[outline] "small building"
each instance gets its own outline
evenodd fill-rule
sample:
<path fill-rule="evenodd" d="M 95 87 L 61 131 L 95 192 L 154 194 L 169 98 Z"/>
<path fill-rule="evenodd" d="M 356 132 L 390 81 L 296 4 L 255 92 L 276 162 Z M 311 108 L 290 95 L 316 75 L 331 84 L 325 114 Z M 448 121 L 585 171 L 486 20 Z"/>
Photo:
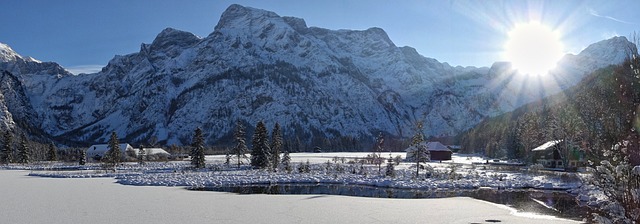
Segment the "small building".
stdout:
<path fill-rule="evenodd" d="M 420 147 L 425 147 L 427 150 L 430 156 L 430 160 L 439 160 L 437 161 L 451 160 L 452 151 L 447 147 L 439 142 L 429 142 L 427 143 L 421 143 Z M 408 147 L 410 148 L 405 149 L 405 152 L 407 152 L 406 158 L 410 161 L 416 161 L 413 159 L 414 155 L 414 154 L 417 149 L 417 147 L 413 146 Z"/>
<path fill-rule="evenodd" d="M 109 144 L 96 144 L 98 145 L 93 145 L 87 149 L 87 158 L 91 158 L 95 160 L 100 160 L 105 154 L 109 149 Z M 139 154 L 139 148 L 134 148 L 130 145 L 126 143 L 119 145 L 123 158 L 128 155 L 126 151 L 130 151 L 137 157 Z M 145 154 L 150 156 L 159 155 L 167 156 L 167 157 L 171 154 L 161 148 L 144 148 Z"/>
<path fill-rule="evenodd" d="M 425 145 L 427 146 L 427 150 L 429 151 L 431 156 L 431 160 L 439 160 L 437 161 L 451 160 L 452 152 L 448 147 L 444 145 L 439 142 L 429 142 Z"/>
<path fill-rule="evenodd" d="M 562 144 L 563 140 L 552 140 L 554 141 L 549 141 L 533 149 L 532 150 L 534 162 L 542 165 L 547 168 L 564 168 L 565 166 L 563 158 L 564 156 L 568 156 L 568 163 L 566 167 L 573 169 L 584 165 L 584 151 L 579 148 L 571 144 L 566 145 Z M 563 148 L 569 146 L 568 155 L 563 155 L 562 151 L 567 151 Z"/>
<path fill-rule="evenodd" d="M 108 144 L 96 144 L 98 145 L 93 145 L 87 149 L 86 156 L 87 154 L 87 158 L 92 158 L 95 160 L 100 160 L 110 148 Z M 129 150 L 133 150 L 132 146 L 126 143 L 122 143 L 124 144 L 119 144 L 119 147 L 121 151 L 121 155 L 124 157 L 126 155 L 126 151 Z"/>

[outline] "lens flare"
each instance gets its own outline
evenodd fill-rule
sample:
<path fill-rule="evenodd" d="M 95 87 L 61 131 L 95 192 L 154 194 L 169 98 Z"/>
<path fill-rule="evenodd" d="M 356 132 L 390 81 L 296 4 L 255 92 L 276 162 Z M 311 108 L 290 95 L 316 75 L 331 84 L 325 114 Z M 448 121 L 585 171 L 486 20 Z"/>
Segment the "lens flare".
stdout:
<path fill-rule="evenodd" d="M 548 27 L 536 22 L 529 22 L 531 23 L 517 24 L 508 34 L 508 40 L 505 45 L 504 59 L 512 63 L 513 68 L 523 74 L 536 75 L 543 75 L 547 74 L 549 70 L 553 69 L 564 54 L 563 49 L 563 45 L 560 39 L 560 35 Z"/>

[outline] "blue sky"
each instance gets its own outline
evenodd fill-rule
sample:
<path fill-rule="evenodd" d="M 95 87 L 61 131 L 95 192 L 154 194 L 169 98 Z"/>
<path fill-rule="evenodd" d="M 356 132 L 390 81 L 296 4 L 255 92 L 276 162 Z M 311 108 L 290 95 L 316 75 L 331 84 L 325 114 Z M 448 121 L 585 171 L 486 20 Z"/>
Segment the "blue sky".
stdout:
<path fill-rule="evenodd" d="M 640 28 L 640 1 L 431 1 L 402 1 L 368 0 L 346 1 L 328 0 L 322 1 L 288 0 L 266 1 L 262 0 L 184 0 L 180 1 L 150 0 L 2 0 L 2 10 L 0 21 L 0 42 L 8 44 L 21 55 L 30 56 L 43 61 L 55 61 L 68 68 L 92 68 L 104 65 L 115 55 L 122 55 L 137 52 L 141 43 L 150 43 L 163 28 L 170 27 L 191 32 L 203 38 L 212 32 L 223 11 L 232 3 L 273 11 L 282 16 L 293 16 L 305 19 L 307 25 L 333 29 L 354 29 L 359 30 L 375 27 L 383 28 L 396 45 L 415 47 L 421 55 L 454 65 L 473 66 L 490 66 L 494 61 L 503 60 L 500 56 L 507 38 L 507 33 L 515 24 L 536 20 L 560 32 L 567 52 L 576 53 L 591 43 L 617 35 L 626 36 Z"/>

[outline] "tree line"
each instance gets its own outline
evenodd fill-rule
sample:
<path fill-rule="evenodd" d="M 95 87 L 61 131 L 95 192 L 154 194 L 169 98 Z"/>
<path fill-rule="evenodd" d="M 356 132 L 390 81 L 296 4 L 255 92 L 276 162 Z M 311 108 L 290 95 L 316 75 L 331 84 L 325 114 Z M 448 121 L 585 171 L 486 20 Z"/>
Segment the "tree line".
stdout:
<path fill-rule="evenodd" d="M 234 132 L 234 146 L 226 152 L 226 164 L 234 163 L 239 168 L 248 158 L 250 165 L 255 168 L 268 169 L 275 171 L 278 170 L 280 164 L 282 163 L 284 169 L 290 170 L 290 160 L 289 151 L 283 149 L 283 141 L 281 128 L 278 122 L 275 124 L 271 132 L 270 138 L 264 121 L 258 121 L 252 139 L 252 148 L 250 152 L 246 143 L 246 134 L 244 125 L 238 120 Z M 204 139 L 202 129 L 195 129 L 190 152 L 191 162 L 194 168 L 205 168 L 205 160 Z M 250 153 L 250 159 L 245 155 Z"/>
<path fill-rule="evenodd" d="M 58 149 L 53 143 L 45 144 L 29 140 L 24 133 L 20 134 L 18 138 L 16 138 L 16 134 L 9 130 L 7 130 L 1 135 L 2 144 L 0 150 L 0 163 L 4 164 L 15 163 L 27 164 L 34 161 L 58 161 L 60 153 Z M 70 153 L 62 152 L 62 155 L 66 157 Z"/>

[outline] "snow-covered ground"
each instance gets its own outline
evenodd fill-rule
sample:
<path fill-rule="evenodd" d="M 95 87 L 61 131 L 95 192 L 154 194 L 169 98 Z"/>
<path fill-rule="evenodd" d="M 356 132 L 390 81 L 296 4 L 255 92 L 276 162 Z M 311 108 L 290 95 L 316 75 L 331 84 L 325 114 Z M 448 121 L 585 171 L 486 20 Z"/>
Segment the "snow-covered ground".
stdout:
<path fill-rule="evenodd" d="M 334 158 L 345 158 L 347 161 L 355 159 L 360 159 L 365 158 L 372 152 L 324 152 L 322 153 L 291 153 L 292 162 L 306 162 L 307 160 L 311 163 L 324 163 L 328 161 L 332 161 L 333 163 Z M 481 163 L 487 161 L 477 155 L 473 154 L 460 154 L 454 153 L 452 156 L 452 161 L 443 161 L 443 163 L 449 163 L 472 164 L 473 162 L 477 162 Z M 406 157 L 406 152 L 382 152 L 381 154 L 382 158 L 388 159 L 390 155 L 394 158 L 397 156 Z M 216 155 L 214 156 L 207 156 L 206 160 L 210 162 L 215 161 L 220 163 L 225 161 L 225 155 Z"/>
<path fill-rule="evenodd" d="M 227 193 L 195 191 L 189 191 L 176 187 L 145 187 L 114 184 L 112 178 L 41 178 L 27 176 L 29 171 L 0 170 L 0 211 L 2 211 L 2 223 L 48 223 L 52 224 L 63 223 L 424 223 L 484 223 L 501 221 L 503 223 L 576 223 L 578 222 L 550 217 L 519 213 L 507 207 L 469 198 L 419 199 L 388 199 L 319 195 L 239 195 Z"/>
<path fill-rule="evenodd" d="M 400 188 L 425 189 L 470 189 L 484 187 L 500 189 L 518 189 L 527 188 L 550 189 L 576 189 L 582 184 L 574 174 L 540 173 L 521 170 L 521 167 L 498 167 L 486 165 L 477 165 L 471 163 L 487 161 L 480 157 L 472 155 L 460 155 L 454 154 L 452 161 L 425 163 L 426 170 L 421 170 L 421 178 L 415 179 L 415 164 L 410 162 L 401 162 L 395 169 L 395 177 L 386 177 L 384 173 L 386 164 L 382 164 L 379 171 L 376 165 L 359 163 L 370 153 L 292 153 L 292 173 L 281 171 L 275 173 L 264 170 L 253 170 L 246 165 L 249 161 L 243 159 L 244 165 L 239 169 L 235 168 L 235 158 L 230 161 L 232 165 L 224 165 L 225 155 L 206 156 L 207 168 L 202 170 L 195 171 L 190 169 L 187 161 L 159 163 L 149 163 L 143 166 L 139 166 L 135 163 L 125 164 L 115 173 L 98 170 L 99 166 L 93 166 L 90 170 L 68 171 L 48 171 L 46 166 L 32 167 L 33 172 L 29 175 L 52 177 L 116 177 L 119 183 L 127 185 L 154 186 L 229 186 L 245 184 L 306 183 L 333 183 Z M 297 168 L 309 161 L 311 169 L 308 173 L 300 173 Z M 405 153 L 392 153 L 391 157 L 399 156 L 404 158 Z M 424 178 L 427 171 L 431 174 L 431 178 Z M 389 153 L 383 153 L 383 158 L 389 158 Z"/>

